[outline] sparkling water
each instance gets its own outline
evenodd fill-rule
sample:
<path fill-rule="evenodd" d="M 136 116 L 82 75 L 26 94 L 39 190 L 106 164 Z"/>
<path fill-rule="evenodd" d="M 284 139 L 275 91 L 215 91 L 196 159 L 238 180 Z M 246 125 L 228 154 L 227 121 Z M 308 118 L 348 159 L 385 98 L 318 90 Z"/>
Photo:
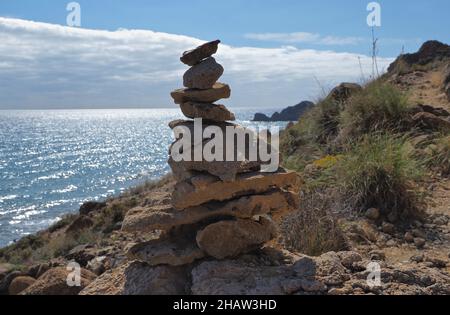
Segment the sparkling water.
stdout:
<path fill-rule="evenodd" d="M 63 214 L 77 211 L 80 205 L 85 201 L 100 200 L 119 194 L 128 188 L 148 180 L 157 179 L 170 171 L 167 162 L 169 146 L 174 139 L 168 124 L 171 120 L 184 118 L 179 109 L 168 109 L 69 110 L 47 111 L 0 111 L 0 248 L 26 235 L 42 230 L 60 219 Z M 234 111 L 240 124 L 247 126 L 256 126 L 250 120 L 258 109 L 238 109 Z M 268 127 L 272 125 L 284 127 L 287 123 L 270 123 L 263 126 Z"/>

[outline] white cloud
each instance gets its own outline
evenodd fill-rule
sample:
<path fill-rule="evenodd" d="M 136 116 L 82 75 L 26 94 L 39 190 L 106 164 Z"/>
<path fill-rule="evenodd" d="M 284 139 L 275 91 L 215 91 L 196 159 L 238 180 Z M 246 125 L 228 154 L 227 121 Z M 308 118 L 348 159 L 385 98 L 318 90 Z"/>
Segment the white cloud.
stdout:
<path fill-rule="evenodd" d="M 202 40 L 186 36 L 142 30 L 125 30 L 109 31 L 81 29 L 9 18 L 0 18 L 0 108 L 75 107 L 154 107 L 171 106 L 170 91 L 181 86 L 183 72 L 188 68 L 179 61 L 181 53 L 202 43 Z M 314 76 L 327 87 L 343 81 L 354 81 L 360 77 L 359 56 L 367 76 L 370 72 L 371 61 L 369 57 L 350 53 L 338 53 L 331 51 L 303 50 L 289 46 L 273 48 L 234 47 L 222 44 L 216 58 L 225 68 L 226 73 L 220 81 L 230 83 L 233 91 L 232 100 L 225 102 L 233 106 L 282 106 L 291 105 L 301 100 L 316 97 L 320 89 L 315 81 Z M 385 68 L 393 59 L 379 58 L 380 67 Z"/>
<path fill-rule="evenodd" d="M 364 41 L 366 39 L 359 37 L 347 37 L 327 36 L 323 36 L 319 34 L 306 32 L 295 32 L 291 33 L 249 33 L 244 35 L 245 38 L 262 41 L 267 41 L 285 43 L 305 43 L 323 45 L 355 45 Z"/>

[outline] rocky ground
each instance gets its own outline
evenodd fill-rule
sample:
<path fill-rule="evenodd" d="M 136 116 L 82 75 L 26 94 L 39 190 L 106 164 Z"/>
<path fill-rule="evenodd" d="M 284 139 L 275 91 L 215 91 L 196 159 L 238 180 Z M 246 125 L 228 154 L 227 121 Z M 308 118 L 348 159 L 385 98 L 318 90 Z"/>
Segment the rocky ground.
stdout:
<path fill-rule="evenodd" d="M 338 218 L 339 233 L 335 235 L 330 233 L 325 241 L 338 238 L 342 249 L 335 251 L 320 251 L 314 256 L 307 256 L 293 249 L 280 237 L 271 240 L 261 247 L 250 250 L 240 242 L 253 239 L 247 236 L 235 238 L 229 227 L 217 226 L 217 231 L 226 236 L 231 246 L 215 247 L 214 230 L 200 238 L 205 243 L 186 238 L 170 239 L 170 235 L 162 235 L 160 230 L 195 223 L 215 215 L 248 219 L 255 215 L 287 207 L 289 213 L 274 211 L 273 220 L 279 235 L 290 226 L 285 224 L 285 217 L 304 210 L 306 200 L 300 200 L 300 206 L 291 209 L 295 203 L 280 191 L 272 191 L 268 194 L 256 195 L 254 191 L 246 197 L 234 195 L 235 191 L 250 189 L 248 179 L 239 181 L 236 190 L 217 180 L 210 183 L 211 187 L 217 184 L 217 191 L 226 186 L 223 204 L 209 204 L 211 196 L 186 189 L 193 197 L 185 200 L 179 192 L 176 200 L 181 208 L 190 208 L 189 212 L 175 211 L 171 206 L 173 193 L 179 179 L 168 176 L 157 183 L 148 183 L 102 203 L 91 202 L 82 206 L 77 214 L 68 216 L 55 226 L 0 250 L 0 294 L 66 294 L 70 295 L 123 294 L 254 294 L 325 295 L 374 294 L 378 295 L 427 294 L 450 294 L 450 180 L 447 173 L 435 171 L 419 184 L 422 190 L 428 193 L 424 213 L 420 219 L 403 221 L 394 215 L 383 216 L 378 208 L 370 208 L 357 215 L 340 214 Z M 411 117 L 414 124 L 422 126 L 424 131 L 414 135 L 418 150 L 430 149 L 421 145 L 436 126 L 450 134 L 449 93 L 450 76 L 449 67 L 450 49 L 435 42 L 429 42 L 416 54 L 401 56 L 391 68 L 386 78 L 413 94 L 417 106 Z M 235 118 L 224 108 L 200 107 L 185 101 L 186 91 L 175 92 L 185 115 L 191 118 L 206 114 L 231 120 Z M 73 260 L 82 266 L 81 287 L 68 287 L 66 282 L 69 272 L 66 267 Z M 270 180 L 250 177 L 251 182 L 267 193 Z M 346 84 L 333 91 L 338 97 L 347 97 L 347 92 L 358 87 Z M 199 56 L 186 54 L 183 62 L 194 66 Z M 253 230 L 247 223 L 244 228 L 233 222 L 236 234 Z M 373 286 L 367 280 L 373 280 L 378 265 L 380 269 L 380 284 Z M 257 231 L 270 232 L 263 240 L 271 239 L 276 231 L 258 226 Z M 188 84 L 196 83 L 194 74 L 188 73 L 186 80 Z M 233 249 L 242 246 L 243 250 L 233 254 Z M 318 203 L 321 196 L 316 194 L 314 202 Z M 202 57 L 215 51 L 203 51 Z M 280 185 L 292 179 L 287 180 L 284 175 Z M 199 97 L 209 97 L 205 91 Z M 311 170 L 305 167 L 304 176 Z M 254 232 L 250 236 L 259 236 L 259 232 Z M 284 202 L 288 203 L 286 207 L 279 206 Z M 228 174 L 218 169 L 223 176 Z"/>

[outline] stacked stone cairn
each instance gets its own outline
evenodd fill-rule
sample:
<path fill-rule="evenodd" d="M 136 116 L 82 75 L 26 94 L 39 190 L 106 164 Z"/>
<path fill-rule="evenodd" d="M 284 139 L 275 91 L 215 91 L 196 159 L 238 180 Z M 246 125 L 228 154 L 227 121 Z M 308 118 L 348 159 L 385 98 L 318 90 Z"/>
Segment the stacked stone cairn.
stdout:
<path fill-rule="evenodd" d="M 225 147 L 223 161 L 195 160 L 176 162 L 172 155 L 168 161 L 177 182 L 170 196 L 150 205 L 133 209 L 127 214 L 122 227 L 126 232 L 143 233 L 157 233 L 158 237 L 132 246 L 127 253 L 131 259 L 143 261 L 153 266 L 161 265 L 182 266 L 204 258 L 221 259 L 233 258 L 259 248 L 276 237 L 276 220 L 282 215 L 298 207 L 299 178 L 297 174 L 280 168 L 276 173 L 261 172 L 261 162 L 247 159 L 243 161 L 225 161 Z M 230 122 L 235 120 L 235 115 L 224 106 L 213 104 L 218 100 L 230 97 L 231 93 L 229 85 L 217 82 L 225 70 L 212 56 L 217 52 L 220 41 L 218 40 L 203 45 L 193 50 L 185 52 L 181 58 L 182 62 L 191 67 L 184 75 L 184 89 L 175 90 L 171 95 L 177 105 L 178 103 L 184 115 L 191 120 L 177 120 L 168 125 L 173 129 L 179 126 L 187 127 L 194 134 L 194 119 L 202 119 L 203 130 L 209 126 L 216 126 L 225 132 L 226 126 L 246 129 Z M 197 144 L 194 138 L 191 149 L 193 153 L 196 146 L 201 146 L 212 139 L 202 140 Z"/>

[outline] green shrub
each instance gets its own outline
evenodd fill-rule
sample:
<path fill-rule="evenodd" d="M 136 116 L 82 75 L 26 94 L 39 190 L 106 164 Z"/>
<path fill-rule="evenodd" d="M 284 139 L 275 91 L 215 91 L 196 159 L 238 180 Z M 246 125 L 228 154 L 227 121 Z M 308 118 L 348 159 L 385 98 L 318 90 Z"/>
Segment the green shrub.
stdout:
<path fill-rule="evenodd" d="M 393 132 L 402 131 L 408 122 L 409 114 L 408 98 L 404 94 L 391 84 L 379 80 L 370 83 L 360 92 L 353 95 L 347 103 L 345 108 L 341 114 L 341 130 L 344 136 L 352 138 L 371 132 L 378 131 L 391 131 Z"/>
<path fill-rule="evenodd" d="M 423 198 L 413 183 L 421 179 L 422 173 L 421 164 L 413 158 L 413 149 L 404 139 L 385 134 L 373 134 L 364 136 L 361 140 L 351 145 L 349 149 L 337 165 L 336 173 L 341 192 L 348 207 L 362 211 L 372 207 L 378 208 L 385 214 L 394 212 L 403 217 L 415 216 L 420 214 Z"/>

